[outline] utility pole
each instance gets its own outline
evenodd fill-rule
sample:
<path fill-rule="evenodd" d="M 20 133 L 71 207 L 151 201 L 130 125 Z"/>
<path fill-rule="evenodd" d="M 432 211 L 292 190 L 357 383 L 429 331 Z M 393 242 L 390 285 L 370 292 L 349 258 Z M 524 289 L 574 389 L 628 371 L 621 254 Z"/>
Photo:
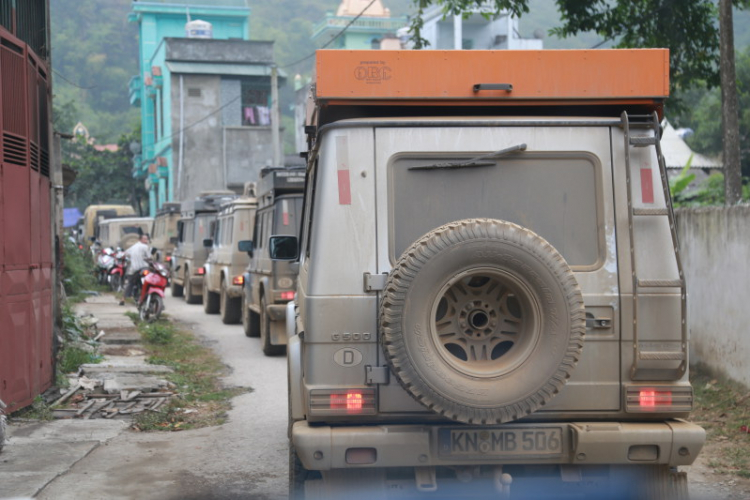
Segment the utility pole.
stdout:
<path fill-rule="evenodd" d="M 719 0 L 720 55 L 720 68 L 722 107 L 723 154 L 725 189 L 725 206 L 735 205 L 741 201 L 742 192 L 741 177 L 737 87 L 736 82 L 735 55 L 732 18 L 732 0 Z"/>
<path fill-rule="evenodd" d="M 280 116 L 279 107 L 278 84 L 278 68 L 275 63 L 271 67 L 271 82 L 272 104 L 271 114 L 273 159 L 273 167 L 278 167 L 283 166 L 281 154 L 280 135 Z"/>

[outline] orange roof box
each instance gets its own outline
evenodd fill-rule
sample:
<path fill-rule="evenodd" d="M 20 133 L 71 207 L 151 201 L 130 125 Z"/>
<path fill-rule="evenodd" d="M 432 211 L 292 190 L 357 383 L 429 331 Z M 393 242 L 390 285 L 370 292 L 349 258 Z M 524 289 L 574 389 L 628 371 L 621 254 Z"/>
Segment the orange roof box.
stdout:
<path fill-rule="evenodd" d="M 506 100 L 510 105 L 536 101 L 595 102 L 662 100 L 669 95 L 669 51 L 665 49 L 599 49 L 595 50 L 544 50 L 536 51 L 490 50 L 445 51 L 433 50 L 416 51 L 408 50 L 383 51 L 379 50 L 318 50 L 316 67 L 316 98 L 333 104 L 337 101 L 403 101 L 451 101 L 466 104 L 500 104 Z"/>

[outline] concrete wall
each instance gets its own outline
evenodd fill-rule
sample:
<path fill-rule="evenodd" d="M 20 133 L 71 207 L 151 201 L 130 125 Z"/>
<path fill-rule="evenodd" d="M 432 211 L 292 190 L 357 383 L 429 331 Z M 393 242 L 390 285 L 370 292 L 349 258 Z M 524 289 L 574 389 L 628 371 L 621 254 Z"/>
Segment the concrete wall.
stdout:
<path fill-rule="evenodd" d="M 750 385 L 750 296 L 750 275 L 748 268 L 750 257 L 750 206 L 738 206 L 729 208 L 713 207 L 694 209 L 681 209 L 676 211 L 678 232 L 688 291 L 688 316 L 691 335 L 691 362 L 702 362 L 714 369 L 746 385 Z"/>
<path fill-rule="evenodd" d="M 221 114 L 214 111 L 221 107 L 221 77 L 212 75 L 182 75 L 184 79 L 183 86 L 184 92 L 183 99 L 184 121 L 183 142 L 181 150 L 179 131 L 172 139 L 175 181 L 175 201 L 194 199 L 201 191 L 209 190 L 224 189 L 225 183 L 223 165 Z M 173 130 L 180 131 L 180 75 L 173 75 L 171 88 L 173 108 L 171 116 Z M 200 96 L 191 97 L 189 93 L 190 89 L 200 89 Z"/>
<path fill-rule="evenodd" d="M 239 96 L 239 80 L 213 75 L 173 75 L 171 85 L 171 101 L 173 105 L 171 113 L 172 129 L 178 132 L 172 137 L 173 167 L 175 191 L 174 200 L 189 200 L 195 198 L 201 191 L 232 188 L 240 193 L 245 182 L 258 180 L 260 169 L 273 164 L 272 130 L 270 126 L 241 127 L 241 109 L 237 100 L 236 106 L 230 105 L 216 112 L 223 105 Z M 180 126 L 180 77 L 183 77 L 183 126 Z M 184 126 L 181 164 L 180 162 L 180 131 Z M 195 96 L 200 88 L 200 97 L 189 95 L 191 88 Z"/>

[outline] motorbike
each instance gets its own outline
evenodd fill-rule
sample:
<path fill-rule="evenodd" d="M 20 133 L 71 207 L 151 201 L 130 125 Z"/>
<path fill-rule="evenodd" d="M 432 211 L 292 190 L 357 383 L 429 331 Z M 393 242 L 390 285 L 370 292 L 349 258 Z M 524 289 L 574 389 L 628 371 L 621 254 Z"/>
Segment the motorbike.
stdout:
<path fill-rule="evenodd" d="M 97 280 L 100 285 L 105 285 L 108 281 L 110 271 L 115 263 L 114 251 L 112 248 L 106 247 L 97 254 L 96 263 L 96 272 Z"/>
<path fill-rule="evenodd" d="M 158 262 L 150 260 L 148 268 L 141 271 L 140 277 L 141 287 L 140 298 L 138 304 L 139 316 L 142 321 L 149 322 L 153 322 L 159 318 L 164 308 L 164 297 L 169 275 L 168 269 L 162 264 Z"/>
<path fill-rule="evenodd" d="M 125 270 L 127 265 L 127 258 L 124 251 L 118 248 L 114 255 L 114 264 L 110 269 L 108 278 L 111 290 L 118 293 L 124 284 Z"/>

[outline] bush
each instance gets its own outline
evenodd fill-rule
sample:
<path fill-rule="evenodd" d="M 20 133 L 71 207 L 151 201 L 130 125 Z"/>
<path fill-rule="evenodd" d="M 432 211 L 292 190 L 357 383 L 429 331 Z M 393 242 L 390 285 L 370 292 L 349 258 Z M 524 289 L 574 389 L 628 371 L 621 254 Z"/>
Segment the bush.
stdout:
<path fill-rule="evenodd" d="M 76 244 L 66 239 L 63 252 L 63 281 L 66 293 L 68 297 L 74 297 L 86 290 L 92 290 L 97 288 L 97 284 L 94 275 L 94 270 L 93 263 L 90 257 L 86 254 L 87 250 L 78 248 Z"/>

